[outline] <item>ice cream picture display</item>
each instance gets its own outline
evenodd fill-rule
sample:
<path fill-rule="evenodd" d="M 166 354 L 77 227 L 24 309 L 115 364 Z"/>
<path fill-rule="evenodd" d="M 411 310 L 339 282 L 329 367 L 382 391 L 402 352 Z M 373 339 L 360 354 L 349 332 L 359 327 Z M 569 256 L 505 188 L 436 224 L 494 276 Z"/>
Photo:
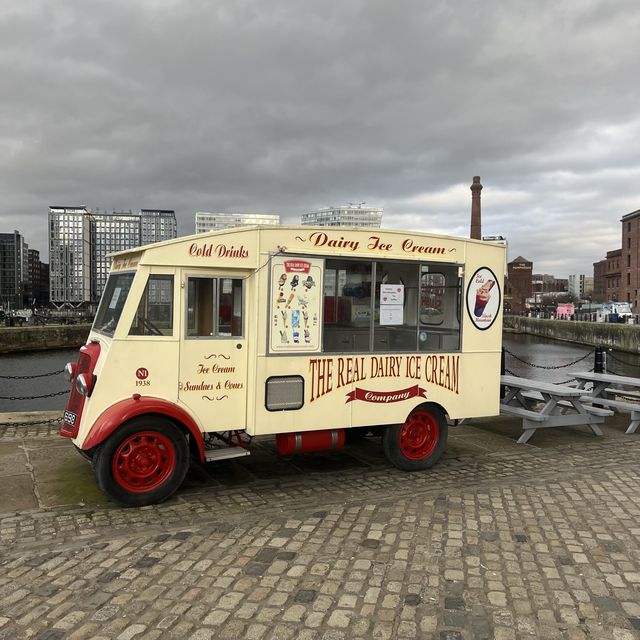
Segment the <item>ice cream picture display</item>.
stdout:
<path fill-rule="evenodd" d="M 501 305 L 501 294 L 498 279 L 491 269 L 483 266 L 474 273 L 468 285 L 466 299 L 467 310 L 474 325 L 481 330 L 485 330 L 491 327 L 497 316 Z"/>
<path fill-rule="evenodd" d="M 274 353 L 295 352 L 312 352 L 320 350 L 320 326 L 322 279 L 322 261 L 311 258 L 284 257 L 271 260 L 271 306 L 270 351 Z"/>

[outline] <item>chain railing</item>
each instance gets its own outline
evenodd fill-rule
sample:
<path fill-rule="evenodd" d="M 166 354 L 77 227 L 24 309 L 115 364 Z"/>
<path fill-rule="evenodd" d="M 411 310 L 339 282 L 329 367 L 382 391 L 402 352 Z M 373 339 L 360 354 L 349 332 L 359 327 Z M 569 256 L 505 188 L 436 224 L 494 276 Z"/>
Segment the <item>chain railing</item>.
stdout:
<path fill-rule="evenodd" d="M 52 418 L 45 420 L 39 420 L 31 422 L 0 422 L 0 428 L 17 428 L 38 427 L 62 423 L 62 416 L 58 417 Z"/>
<path fill-rule="evenodd" d="M 23 376 L 14 376 L 0 375 L 0 379 L 12 380 L 16 380 L 33 379 L 53 376 L 58 375 L 64 372 L 64 368 L 63 370 L 59 370 L 42 374 L 31 375 Z"/>
<path fill-rule="evenodd" d="M 527 361 L 521 358 L 517 355 L 505 348 L 504 349 L 505 353 L 512 357 L 516 360 L 528 366 L 535 368 L 547 370 L 555 370 L 565 368 L 576 364 L 584 360 L 595 353 L 595 348 L 584 355 L 570 362 L 563 364 L 552 366 L 548 366 L 542 365 Z"/>
<path fill-rule="evenodd" d="M 601 348 L 594 349 L 575 359 L 570 362 L 557 365 L 543 365 L 527 361 L 507 349 L 503 346 L 503 351 L 515 360 L 530 367 L 549 371 L 562 369 L 573 366 L 585 360 L 590 356 L 595 354 L 595 359 L 594 366 L 588 371 L 593 371 L 600 366 L 602 352 Z M 565 385 L 573 383 L 577 381 L 576 376 L 565 380 L 552 383 L 558 385 Z M 504 366 L 504 372 L 515 376 L 519 375 Z"/>
<path fill-rule="evenodd" d="M 37 395 L 20 395 L 0 396 L 0 400 L 17 401 L 41 399 L 61 396 L 69 393 L 69 388 L 60 391 Z M 64 373 L 64 369 L 40 374 L 26 375 L 0 375 L 0 380 L 32 380 L 55 376 Z"/>
<path fill-rule="evenodd" d="M 618 357 L 613 354 L 612 350 L 608 350 L 607 355 L 607 357 L 616 362 L 629 367 L 633 367 L 637 368 L 638 364 L 631 363 Z M 609 367 L 609 372 L 611 372 L 610 369 Z"/>
<path fill-rule="evenodd" d="M 557 370 L 573 366 L 583 361 L 595 353 L 594 366 L 588 371 L 595 371 L 601 373 L 609 373 L 615 375 L 628 375 L 611 367 L 608 361 L 612 361 L 628 367 L 639 368 L 639 364 L 630 362 L 615 355 L 610 348 L 598 347 L 579 357 L 574 360 L 563 364 L 547 366 L 527 361 L 516 354 L 503 347 L 503 351 L 515 360 L 529 367 L 545 370 Z M 565 381 L 552 383 L 558 385 L 569 384 L 576 381 L 575 377 Z M 518 375 L 504 366 L 503 367 L 504 372 L 513 375 Z"/>

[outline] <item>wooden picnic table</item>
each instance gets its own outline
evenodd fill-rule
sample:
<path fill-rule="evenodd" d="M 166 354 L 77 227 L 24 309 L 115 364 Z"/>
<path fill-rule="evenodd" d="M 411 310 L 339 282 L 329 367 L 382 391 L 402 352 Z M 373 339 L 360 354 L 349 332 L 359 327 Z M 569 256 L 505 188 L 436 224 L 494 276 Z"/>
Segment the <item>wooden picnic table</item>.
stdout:
<path fill-rule="evenodd" d="M 626 431 L 627 434 L 635 433 L 640 425 L 640 378 L 629 377 L 606 373 L 586 372 L 579 372 L 574 375 L 578 382 L 578 388 L 583 391 L 582 402 L 587 403 L 592 403 L 592 406 L 604 406 L 619 411 L 630 411 L 630 423 Z M 591 382 L 592 390 L 586 390 L 585 386 Z M 588 395 L 584 391 L 589 391 Z"/>
<path fill-rule="evenodd" d="M 602 432 L 598 425 L 604 422 L 604 418 L 614 413 L 610 410 L 595 406 L 581 399 L 584 394 L 584 389 L 508 375 L 501 375 L 501 383 L 506 389 L 506 394 L 500 405 L 501 413 L 521 417 L 523 421 L 523 432 L 517 442 L 526 443 L 538 428 L 548 428 L 584 425 L 589 426 L 595 435 L 600 436 Z"/>

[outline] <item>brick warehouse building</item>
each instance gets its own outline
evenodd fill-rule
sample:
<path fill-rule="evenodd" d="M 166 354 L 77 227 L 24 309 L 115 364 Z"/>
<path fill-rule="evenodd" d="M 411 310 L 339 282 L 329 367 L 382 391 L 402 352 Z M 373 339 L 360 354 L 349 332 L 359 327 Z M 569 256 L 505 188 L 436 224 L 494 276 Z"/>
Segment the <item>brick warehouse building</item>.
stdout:
<path fill-rule="evenodd" d="M 593 302 L 603 303 L 620 301 L 621 266 L 622 258 L 622 249 L 615 249 L 617 250 L 608 251 L 605 259 L 594 263 L 594 289 Z"/>
<path fill-rule="evenodd" d="M 519 256 L 507 264 L 507 280 L 505 286 L 505 308 L 510 310 L 511 313 L 520 313 L 527 310 L 526 299 L 532 297 L 533 289 L 533 263 L 522 256 Z"/>
<path fill-rule="evenodd" d="M 611 301 L 627 302 L 632 306 L 633 314 L 640 314 L 640 298 L 639 294 L 640 286 L 640 209 L 624 215 L 621 219 L 622 231 L 622 248 L 607 252 L 605 259 L 594 263 L 594 288 L 596 292 L 596 300 L 604 302 Z M 603 300 L 597 300 L 601 296 Z"/>
<path fill-rule="evenodd" d="M 640 210 L 637 210 L 622 217 L 622 250 L 620 269 L 621 273 L 620 284 L 620 294 L 619 299 L 630 303 L 635 314 L 639 313 L 640 309 L 638 305 L 639 298 L 638 293 L 640 286 L 640 264 L 639 260 L 640 242 Z"/>

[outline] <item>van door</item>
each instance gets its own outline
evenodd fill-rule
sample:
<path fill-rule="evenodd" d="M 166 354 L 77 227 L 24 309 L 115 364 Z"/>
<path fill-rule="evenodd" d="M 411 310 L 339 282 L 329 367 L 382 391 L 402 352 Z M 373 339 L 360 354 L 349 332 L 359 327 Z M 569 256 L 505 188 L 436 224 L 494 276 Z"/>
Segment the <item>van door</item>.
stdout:
<path fill-rule="evenodd" d="M 245 429 L 247 412 L 246 401 L 248 350 L 246 336 L 245 299 L 245 279 L 247 274 L 230 276 L 185 275 L 183 294 L 184 322 L 180 356 L 180 366 L 178 387 L 179 398 L 200 420 L 206 431 L 220 431 Z"/>

